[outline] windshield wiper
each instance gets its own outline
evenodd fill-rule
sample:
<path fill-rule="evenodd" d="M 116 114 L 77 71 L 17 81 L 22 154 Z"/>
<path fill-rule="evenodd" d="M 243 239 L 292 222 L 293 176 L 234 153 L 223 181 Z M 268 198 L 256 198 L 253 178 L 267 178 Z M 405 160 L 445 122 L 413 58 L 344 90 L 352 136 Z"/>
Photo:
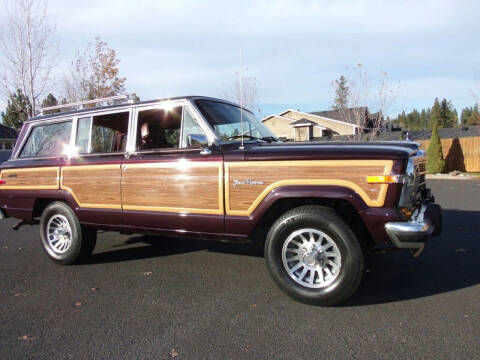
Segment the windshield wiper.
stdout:
<path fill-rule="evenodd" d="M 272 136 L 268 136 L 262 137 L 260 138 L 245 134 L 243 137 L 248 139 L 251 140 L 262 140 L 270 143 L 271 142 L 277 142 L 278 140 L 278 139 Z M 234 135 L 227 138 L 227 140 L 229 140 L 238 139 L 242 137 L 242 135 Z"/>
<path fill-rule="evenodd" d="M 243 135 L 243 138 L 245 138 L 253 140 L 262 140 L 262 139 L 249 135 Z M 227 140 L 232 140 L 242 138 L 242 135 L 235 135 L 228 137 Z"/>
<path fill-rule="evenodd" d="M 266 136 L 259 139 L 266 141 L 270 143 L 271 142 L 277 142 L 279 141 L 278 138 L 271 136 Z"/>

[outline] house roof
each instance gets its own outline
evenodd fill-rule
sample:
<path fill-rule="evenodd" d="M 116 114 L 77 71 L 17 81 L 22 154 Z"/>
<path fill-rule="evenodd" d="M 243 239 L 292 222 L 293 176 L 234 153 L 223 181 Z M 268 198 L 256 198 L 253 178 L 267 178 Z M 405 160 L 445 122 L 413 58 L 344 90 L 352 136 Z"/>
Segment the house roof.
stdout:
<path fill-rule="evenodd" d="M 317 117 L 330 121 L 344 124 L 349 125 L 355 127 L 359 127 L 358 125 L 341 120 L 325 117 L 327 116 L 318 115 L 314 113 L 308 113 L 297 110 L 288 109 L 277 115 L 271 115 L 266 117 L 261 121 L 263 122 L 273 116 L 283 118 L 289 118 L 284 116 L 286 113 L 291 112 L 295 112 L 299 114 L 302 114 Z M 294 121 L 296 120 L 291 120 Z"/>
<path fill-rule="evenodd" d="M 368 111 L 367 107 L 357 107 L 355 108 L 350 108 L 343 110 L 347 113 L 346 116 L 341 111 L 336 109 L 332 110 L 322 111 L 311 112 L 310 114 L 337 120 L 339 121 L 346 122 L 351 124 L 356 125 L 355 120 L 354 112 L 363 112 L 368 115 Z"/>
<path fill-rule="evenodd" d="M 315 122 L 304 118 L 301 119 L 296 121 L 289 125 L 290 126 L 298 127 L 301 126 L 315 126 L 319 125 Z"/>
<path fill-rule="evenodd" d="M 18 135 L 16 130 L 10 127 L 0 124 L 0 139 L 10 139 L 14 140 L 18 138 L 17 137 Z"/>

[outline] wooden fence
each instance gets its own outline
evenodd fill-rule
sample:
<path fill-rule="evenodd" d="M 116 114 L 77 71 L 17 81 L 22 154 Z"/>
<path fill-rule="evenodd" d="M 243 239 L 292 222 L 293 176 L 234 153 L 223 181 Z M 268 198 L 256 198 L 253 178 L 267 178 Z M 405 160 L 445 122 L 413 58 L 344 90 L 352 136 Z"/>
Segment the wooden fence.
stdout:
<path fill-rule="evenodd" d="M 480 137 L 466 137 L 462 138 L 451 138 L 441 139 L 443 155 L 446 161 L 446 171 L 459 170 L 469 172 L 480 172 Z M 420 143 L 422 148 L 426 150 L 429 146 L 430 140 L 415 140 Z"/>

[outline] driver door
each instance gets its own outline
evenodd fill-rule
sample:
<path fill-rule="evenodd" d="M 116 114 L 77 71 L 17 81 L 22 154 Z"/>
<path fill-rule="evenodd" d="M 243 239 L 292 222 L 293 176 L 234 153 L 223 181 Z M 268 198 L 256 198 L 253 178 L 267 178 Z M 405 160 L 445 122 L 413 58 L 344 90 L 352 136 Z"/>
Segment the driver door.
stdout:
<path fill-rule="evenodd" d="M 123 217 L 124 224 L 133 228 L 175 232 L 200 233 L 224 233 L 223 182 L 223 155 L 219 152 L 204 152 L 205 145 L 201 141 L 207 138 L 201 127 L 193 116 L 186 103 L 178 102 L 137 108 L 135 112 L 133 135 L 135 142 L 134 147 L 135 151 L 122 162 L 122 178 L 121 182 Z"/>

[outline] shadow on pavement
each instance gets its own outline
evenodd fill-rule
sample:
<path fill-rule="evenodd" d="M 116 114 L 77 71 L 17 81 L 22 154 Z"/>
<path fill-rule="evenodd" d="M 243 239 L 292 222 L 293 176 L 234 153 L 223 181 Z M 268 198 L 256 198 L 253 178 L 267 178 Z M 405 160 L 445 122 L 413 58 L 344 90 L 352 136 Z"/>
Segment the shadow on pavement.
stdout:
<path fill-rule="evenodd" d="M 222 242 L 194 239 L 166 238 L 149 235 L 139 235 L 131 237 L 122 244 L 112 246 L 115 250 L 106 252 L 94 253 L 85 263 L 104 263 L 125 261 L 156 257 L 168 256 L 199 251 L 210 251 L 215 252 L 249 256 L 263 257 L 263 248 L 251 243 L 240 243 Z M 130 245 L 141 245 L 139 246 L 116 249 L 119 247 L 129 246 Z"/>
<path fill-rule="evenodd" d="M 367 258 L 366 271 L 362 284 L 356 294 L 344 305 L 349 306 L 366 305 L 414 299 L 453 291 L 480 284 L 480 211 L 444 210 L 443 215 L 444 224 L 441 236 L 431 238 L 422 256 L 415 260 L 408 252 L 398 251 L 382 255 L 374 255 Z"/>
<path fill-rule="evenodd" d="M 432 237 L 421 257 L 415 260 L 408 251 L 396 251 L 385 254 L 368 256 L 363 281 L 358 291 L 344 306 L 359 306 L 399 301 L 424 297 L 457 290 L 480 284 L 480 211 L 443 210 L 444 219 L 443 234 L 439 237 Z M 227 243 L 199 240 L 164 238 L 146 235 L 130 237 L 124 244 L 112 246 L 115 250 L 94 254 L 87 263 L 107 263 L 173 255 L 199 251 L 206 251 L 258 257 L 263 256 L 263 249 L 257 245 L 241 243 Z"/>

